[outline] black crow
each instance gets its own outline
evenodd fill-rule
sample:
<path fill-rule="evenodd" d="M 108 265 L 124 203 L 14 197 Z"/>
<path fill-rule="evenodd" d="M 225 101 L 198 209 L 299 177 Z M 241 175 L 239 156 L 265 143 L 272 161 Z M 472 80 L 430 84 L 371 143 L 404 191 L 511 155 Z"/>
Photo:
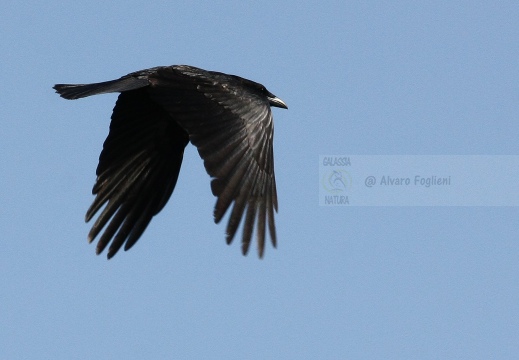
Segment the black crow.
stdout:
<path fill-rule="evenodd" d="M 226 241 L 230 245 L 243 216 L 242 253 L 247 254 L 255 223 L 257 236 L 259 257 L 263 256 L 267 222 L 272 244 L 276 246 L 274 214 L 278 206 L 274 171 L 273 148 L 273 118 L 270 106 L 287 108 L 286 104 L 260 84 L 240 77 L 184 65 L 151 68 L 131 73 L 116 80 L 98 83 L 73 85 L 58 84 L 53 87 L 64 99 L 75 99 L 104 93 L 121 92 L 112 113 L 109 135 L 104 143 L 96 173 L 97 179 L 92 191 L 96 196 L 86 215 L 87 223 L 106 204 L 87 237 L 91 243 L 104 227 L 95 252 L 101 253 L 109 242 L 108 258 L 113 257 L 124 243 L 124 250 L 131 248 L 140 237 L 154 216 L 163 208 L 175 188 L 183 157 L 184 149 L 189 141 L 196 146 L 208 173 L 212 177 L 211 186 L 212 192 L 217 199 L 214 211 L 214 220 L 218 224 L 232 203 L 233 205 L 226 231 Z"/>

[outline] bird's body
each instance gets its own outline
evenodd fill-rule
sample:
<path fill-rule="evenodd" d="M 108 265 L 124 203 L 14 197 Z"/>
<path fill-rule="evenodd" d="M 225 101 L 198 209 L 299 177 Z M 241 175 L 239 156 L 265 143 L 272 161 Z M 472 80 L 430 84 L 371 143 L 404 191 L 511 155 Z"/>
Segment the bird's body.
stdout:
<path fill-rule="evenodd" d="M 233 205 L 227 228 L 227 243 L 231 242 L 243 216 L 242 252 L 247 254 L 255 223 L 257 235 L 259 256 L 263 255 L 267 224 L 273 246 L 277 245 L 273 212 L 278 210 L 273 157 L 273 120 L 270 106 L 287 108 L 285 103 L 269 92 L 260 84 L 237 76 L 204 70 L 192 66 L 180 65 L 153 68 L 132 73 L 116 80 L 99 83 L 79 85 L 58 84 L 53 87 L 64 99 L 75 99 L 104 93 L 121 92 L 113 111 L 109 134 L 104 143 L 97 170 L 97 179 L 92 191 L 96 196 L 86 215 L 87 222 L 106 204 L 89 233 L 90 242 L 104 229 L 97 246 L 98 254 L 111 242 L 108 253 L 110 259 L 125 243 L 125 250 L 129 249 L 140 237 L 153 217 L 163 208 L 175 188 L 183 157 L 184 149 L 189 141 L 196 146 L 208 173 L 212 177 L 211 188 L 217 199 L 214 211 L 215 222 L 219 222 L 232 203 Z"/>

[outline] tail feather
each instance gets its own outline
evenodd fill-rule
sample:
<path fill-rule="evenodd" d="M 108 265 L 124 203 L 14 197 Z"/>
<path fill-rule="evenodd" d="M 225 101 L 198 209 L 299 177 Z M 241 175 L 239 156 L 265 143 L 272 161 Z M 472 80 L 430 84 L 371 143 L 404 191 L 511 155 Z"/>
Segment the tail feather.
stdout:
<path fill-rule="evenodd" d="M 60 96 L 66 99 L 76 99 L 98 94 L 127 91 L 137 89 L 149 85 L 149 80 L 145 77 L 126 76 L 116 80 L 89 84 L 57 84 L 53 87 Z"/>

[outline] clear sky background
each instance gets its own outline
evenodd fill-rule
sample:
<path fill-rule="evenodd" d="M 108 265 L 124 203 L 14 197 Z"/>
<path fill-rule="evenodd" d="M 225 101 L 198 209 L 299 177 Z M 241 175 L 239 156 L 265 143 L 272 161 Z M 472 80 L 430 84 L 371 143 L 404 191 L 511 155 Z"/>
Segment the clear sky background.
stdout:
<path fill-rule="evenodd" d="M 134 1 L 40 2 L 1 1 L 0 46 L 0 147 L 0 359 L 157 359 L 161 358 L 234 359 L 516 359 L 519 355 L 519 208 L 510 207 L 319 207 L 319 155 L 335 154 L 394 155 L 519 155 L 519 5 L 518 1 L 384 2 L 312 1 L 212 2 Z M 274 109 L 276 178 L 279 200 L 277 251 L 268 245 L 264 259 L 259 261 L 254 250 L 243 258 L 238 241 L 227 247 L 224 240 L 225 224 L 215 225 L 211 215 L 215 201 L 202 162 L 193 146 L 187 148 L 177 188 L 165 209 L 156 217 L 137 245 L 109 261 L 85 241 L 90 225 L 82 221 L 90 203 L 98 157 L 105 139 L 116 93 L 69 102 L 58 97 L 51 88 L 56 83 L 81 83 L 113 79 L 145 67 L 186 64 L 242 76 L 260 82 L 287 103 L 290 110 Z"/>

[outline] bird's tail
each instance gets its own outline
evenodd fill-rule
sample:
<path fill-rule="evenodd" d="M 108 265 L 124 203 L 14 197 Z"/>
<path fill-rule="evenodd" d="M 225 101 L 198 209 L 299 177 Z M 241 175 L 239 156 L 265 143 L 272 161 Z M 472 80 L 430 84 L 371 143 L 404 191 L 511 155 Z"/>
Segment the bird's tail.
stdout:
<path fill-rule="evenodd" d="M 149 85 L 148 79 L 144 77 L 126 76 L 119 79 L 110 81 L 88 84 L 57 84 L 53 87 L 60 96 L 66 99 L 76 99 L 98 94 L 127 91 L 137 89 Z"/>

